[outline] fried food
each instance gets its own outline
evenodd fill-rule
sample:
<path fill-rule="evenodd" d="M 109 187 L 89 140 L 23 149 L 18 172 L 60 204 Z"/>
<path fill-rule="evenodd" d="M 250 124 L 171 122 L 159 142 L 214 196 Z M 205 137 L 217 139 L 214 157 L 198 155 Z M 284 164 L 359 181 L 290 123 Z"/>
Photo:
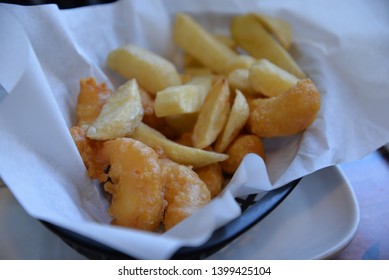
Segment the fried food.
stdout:
<path fill-rule="evenodd" d="M 192 138 L 192 134 L 188 132 L 184 132 L 186 133 L 181 134 L 179 138 L 175 139 L 175 141 L 176 143 L 190 147 L 193 147 Z"/>
<path fill-rule="evenodd" d="M 156 116 L 160 117 L 164 117 L 174 115 L 193 113 L 199 112 L 201 108 L 209 89 L 199 85 L 194 85 L 187 84 L 178 86 L 170 87 L 156 93 L 155 106 L 154 108 Z"/>
<path fill-rule="evenodd" d="M 86 137 L 86 132 L 87 126 L 73 126 L 70 130 L 71 135 L 76 145 L 88 173 L 88 176 L 93 179 L 96 179 L 100 182 L 104 182 L 107 180 L 107 176 L 104 171 L 109 164 L 108 158 L 102 154 L 102 149 L 105 142 L 93 140 Z"/>
<path fill-rule="evenodd" d="M 76 108 L 77 124 L 78 126 L 87 125 L 91 124 L 97 117 L 102 107 L 106 102 L 109 97 L 113 92 L 109 89 L 108 89 L 105 83 L 98 84 L 92 76 L 88 78 L 82 78 L 80 81 L 80 91 L 77 100 Z"/>
<path fill-rule="evenodd" d="M 249 79 L 249 70 L 247 69 L 236 69 L 232 71 L 231 71 L 228 76 L 228 82 L 231 88 L 235 90 L 239 90 L 245 94 L 246 95 L 258 95 L 258 92 L 255 91 L 251 85 Z"/>
<path fill-rule="evenodd" d="M 262 59 L 251 65 L 249 69 L 249 82 L 251 86 L 255 91 L 260 92 L 264 95 L 268 97 L 274 97 L 279 95 L 292 87 L 297 84 L 299 79 L 281 68 L 272 63 L 266 59 Z"/>
<path fill-rule="evenodd" d="M 153 96 L 143 89 L 141 87 L 139 91 L 143 108 L 144 113 L 143 114 L 142 122 L 155 129 L 159 131 L 165 136 L 170 139 L 176 137 L 176 134 L 173 128 L 166 122 L 165 118 L 160 118 L 155 115 L 154 109 L 154 105 L 155 101 L 154 96 Z"/>
<path fill-rule="evenodd" d="M 237 54 L 213 36 L 189 16 L 182 13 L 177 13 L 173 28 L 173 36 L 174 42 L 203 65 L 212 70 L 213 72 L 221 74 L 225 72 L 225 65 L 229 59 Z"/>
<path fill-rule="evenodd" d="M 242 54 L 238 55 L 237 55 L 229 60 L 226 64 L 225 68 L 226 70 L 224 71 L 228 74 L 237 69 L 249 69 L 252 64 L 256 62 L 256 60 L 252 57 L 248 55 Z"/>
<path fill-rule="evenodd" d="M 165 121 L 167 123 L 174 133 L 175 137 L 179 137 L 181 134 L 185 133 L 192 132 L 194 126 L 197 120 L 198 115 L 197 111 L 196 113 L 192 113 L 175 115 L 167 116 L 163 118 Z"/>
<path fill-rule="evenodd" d="M 304 79 L 299 81 L 296 85 L 279 96 L 270 98 L 259 98 L 254 100 L 249 104 L 250 108 L 250 116 L 248 122 L 248 127 L 250 131 L 260 137 L 277 137 L 295 134 L 303 131 L 315 120 L 316 116 L 320 109 L 320 94 L 310 79 Z"/>
<path fill-rule="evenodd" d="M 108 174 L 110 180 L 104 184 L 104 189 L 112 195 L 112 200 L 109 209 L 109 214 L 113 217 L 112 224 L 144 230 L 153 231 L 158 230 L 162 219 L 164 208 L 163 191 L 164 193 L 164 182 L 159 163 L 159 155 L 151 148 L 139 141 L 128 138 L 118 138 L 104 143 L 103 153 L 109 158 L 110 166 Z"/>
<path fill-rule="evenodd" d="M 253 153 L 258 155 L 265 160 L 265 153 L 262 141 L 258 136 L 254 135 L 245 134 L 238 137 L 229 147 L 226 152 L 229 156 L 229 158 L 221 163 L 222 169 L 225 173 L 230 174 L 234 174 L 246 154 Z"/>
<path fill-rule="evenodd" d="M 287 50 L 289 49 L 292 44 L 293 32 L 292 28 L 291 27 L 288 22 L 280 18 L 272 17 L 267 15 L 255 13 L 256 14 L 253 14 L 262 24 L 267 30 L 268 32 L 272 34 L 283 47 Z"/>
<path fill-rule="evenodd" d="M 208 151 L 201 149 L 194 148 L 179 144 L 173 141 L 168 139 L 162 134 L 158 131 L 142 123 L 141 123 L 129 137 L 133 138 L 142 142 L 158 151 L 160 154 L 165 156 L 178 163 L 190 166 L 196 168 L 208 165 L 217 162 L 225 160 L 228 156 L 225 154 Z"/>
<path fill-rule="evenodd" d="M 238 89 L 236 92 L 233 105 L 230 112 L 228 117 L 227 122 L 222 132 L 217 139 L 215 146 L 215 152 L 224 152 L 229 145 L 238 135 L 242 129 L 245 125 L 249 117 L 249 106 L 245 97 Z"/>
<path fill-rule="evenodd" d="M 207 187 L 210 193 L 211 197 L 211 199 L 215 197 L 221 192 L 224 178 L 223 175 L 221 165 L 220 163 L 215 163 L 200 168 L 194 169 L 196 173 L 205 184 Z"/>
<path fill-rule="evenodd" d="M 265 58 L 280 67 L 299 78 L 305 78 L 305 74 L 287 51 L 287 50 L 282 47 L 264 27 L 255 14 L 245 14 L 245 15 L 234 16 L 231 26 L 231 32 L 234 40 L 245 50 L 252 56 L 257 59 Z"/>
<path fill-rule="evenodd" d="M 106 103 L 101 109 L 95 121 L 88 127 L 87 134 L 88 138 L 99 140 L 110 140 L 118 137 L 122 137 L 132 132 L 142 119 L 143 115 L 143 108 L 138 85 L 135 79 L 132 79 L 121 86 L 109 97 Z"/>
<path fill-rule="evenodd" d="M 113 197 L 108 212 L 113 217 L 112 224 L 148 231 L 161 231 L 170 229 L 205 205 L 220 193 L 247 154 L 254 153 L 266 160 L 261 137 L 280 137 L 301 132 L 313 122 L 320 108 L 320 95 L 313 83 L 304 74 L 287 50 L 292 45 L 292 29 L 284 20 L 252 13 L 232 17 L 230 29 L 232 36 L 216 35 L 206 30 L 191 17 L 182 13 L 177 13 L 172 32 L 175 43 L 182 48 L 182 71 L 178 73 L 175 65 L 161 56 L 131 44 L 111 51 L 107 58 L 107 66 L 130 81 L 113 93 L 103 83 L 99 84 L 92 78 L 80 80 L 80 94 L 77 101 L 77 126 L 70 128 L 71 133 L 91 178 L 99 180 Z"/>
<path fill-rule="evenodd" d="M 203 167 L 193 169 L 204 183 L 205 183 L 211 195 L 211 198 L 213 198 L 219 194 L 222 188 L 223 183 L 224 179 L 220 163 L 216 162 L 217 163 L 210 164 Z M 192 137 L 190 133 L 183 133 L 179 138 L 174 141 L 177 143 L 187 146 L 192 147 Z M 212 152 L 212 147 L 208 147 L 204 149 Z"/>
<path fill-rule="evenodd" d="M 161 170 L 165 181 L 165 195 L 164 197 L 167 202 L 167 204 L 164 216 L 163 222 L 165 230 L 169 230 L 177 224 L 197 211 L 202 207 L 209 203 L 211 198 L 210 193 L 205 184 L 192 169 L 186 166 L 178 164 L 166 158 L 162 158 L 160 161 Z"/>
<path fill-rule="evenodd" d="M 114 50 L 109 53 L 107 60 L 108 67 L 122 76 L 128 79 L 136 79 L 140 86 L 150 93 L 153 94 L 167 87 L 179 85 L 181 84 L 181 80 L 176 68 L 172 63 L 161 56 L 147 50 L 131 44 Z"/>
<path fill-rule="evenodd" d="M 192 138 L 193 146 L 200 149 L 211 145 L 216 139 L 226 123 L 230 108 L 230 101 L 229 103 L 230 93 L 229 86 L 226 78 L 220 77 L 214 84 L 208 94 L 199 113 L 196 123 L 193 130 Z"/>

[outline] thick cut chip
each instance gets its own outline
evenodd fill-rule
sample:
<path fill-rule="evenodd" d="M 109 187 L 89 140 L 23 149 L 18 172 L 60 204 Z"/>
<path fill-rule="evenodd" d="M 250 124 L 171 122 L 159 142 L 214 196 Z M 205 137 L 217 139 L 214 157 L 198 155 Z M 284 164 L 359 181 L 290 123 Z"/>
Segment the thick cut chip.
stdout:
<path fill-rule="evenodd" d="M 209 92 L 199 113 L 195 126 L 194 126 L 192 138 L 194 147 L 199 148 L 204 148 L 211 145 L 216 139 L 222 130 L 227 120 L 230 109 L 230 92 L 228 83 L 226 78 L 222 77 L 217 80 Z"/>
<path fill-rule="evenodd" d="M 222 43 L 202 27 L 188 15 L 181 13 L 177 13 L 173 29 L 173 38 L 176 44 L 202 64 L 216 73 L 224 73 L 226 62 L 237 54 L 224 44 Z"/>
<path fill-rule="evenodd" d="M 163 117 L 173 115 L 191 113 L 199 112 L 207 94 L 210 89 L 199 85 L 190 85 L 188 84 L 179 86 L 169 87 L 157 93 L 154 106 L 156 117 Z"/>
<path fill-rule="evenodd" d="M 237 137 L 241 130 L 245 125 L 249 117 L 249 106 L 244 95 L 237 89 L 233 105 L 226 124 L 222 132 L 218 138 L 215 145 L 215 152 L 224 152 L 231 142 Z"/>
<path fill-rule="evenodd" d="M 120 86 L 115 93 L 111 95 L 106 104 L 102 108 L 97 118 L 89 127 L 87 133 L 87 137 L 96 140 L 108 140 L 124 136 L 132 132 L 142 119 L 143 115 L 143 108 L 139 91 L 139 88 L 135 79 L 133 79 Z"/>
<path fill-rule="evenodd" d="M 234 57 L 228 61 L 225 68 L 226 68 L 226 73 L 228 74 L 237 69 L 249 69 L 252 64 L 256 62 L 256 60 L 252 57 L 248 55 L 244 55 L 242 54 Z"/>
<path fill-rule="evenodd" d="M 252 56 L 257 59 L 265 58 L 280 67 L 299 78 L 305 78 L 305 75 L 289 53 L 281 46 L 263 26 L 254 14 L 247 14 L 234 17 L 231 27 L 231 32 L 233 37 L 241 47 L 247 51 Z"/>
<path fill-rule="evenodd" d="M 232 50 L 235 51 L 237 46 L 236 42 L 229 36 L 224 34 L 218 33 L 213 33 L 212 35 L 218 40 Z"/>
<path fill-rule="evenodd" d="M 108 56 L 107 61 L 108 67 L 122 76 L 128 79 L 136 79 L 140 86 L 150 93 L 153 94 L 167 87 L 172 86 L 180 85 L 181 81 L 180 76 L 172 63 L 161 56 L 140 47 L 131 44 L 111 51 Z"/>
<path fill-rule="evenodd" d="M 237 89 L 243 92 L 244 94 L 249 95 L 256 95 L 260 92 L 255 92 L 251 85 L 249 79 L 249 70 L 247 69 L 236 69 L 229 73 L 228 78 L 228 82 L 230 86 L 234 89 Z"/>
<path fill-rule="evenodd" d="M 281 68 L 272 63 L 266 59 L 262 59 L 252 65 L 249 70 L 249 81 L 251 86 L 255 91 L 260 92 L 264 95 L 270 97 L 277 96 L 287 90 L 296 85 L 299 79 Z"/>
<path fill-rule="evenodd" d="M 141 100 L 143 107 L 144 114 L 143 115 L 142 122 L 159 131 L 167 137 L 172 138 L 176 136 L 175 132 L 166 122 L 164 118 L 160 118 L 155 115 L 154 108 L 154 100 L 155 96 L 150 94 L 144 90 L 145 89 L 140 88 L 140 92 Z"/>
<path fill-rule="evenodd" d="M 128 138 L 118 138 L 104 143 L 104 152 L 110 161 L 110 166 L 108 174 L 110 179 L 104 184 L 104 189 L 112 195 L 112 200 L 109 209 L 109 213 L 113 218 L 112 224 L 123 226 L 144 230 L 155 231 L 158 229 L 162 219 L 164 207 L 163 193 L 164 189 L 164 183 L 159 162 L 159 156 L 153 149 L 138 141 Z"/>
<path fill-rule="evenodd" d="M 90 125 L 96 119 L 99 114 L 102 107 L 106 102 L 109 97 L 113 92 L 109 89 L 108 89 L 105 83 L 98 84 L 94 78 L 90 77 L 91 78 L 84 78 L 80 80 L 80 90 L 77 101 L 76 107 L 77 121 L 79 126 L 86 125 Z"/>
<path fill-rule="evenodd" d="M 190 147 L 176 143 L 173 141 L 168 139 L 158 131 L 142 123 L 141 123 L 129 137 L 140 141 L 153 148 L 158 152 L 163 155 L 178 163 L 194 167 L 195 168 L 202 167 L 213 163 L 222 161 L 226 160 L 228 156 L 224 154 L 218 153 Z"/>
<path fill-rule="evenodd" d="M 254 14 L 257 18 L 263 25 L 279 42 L 285 49 L 289 49 L 292 43 L 293 33 L 292 29 L 288 22 L 280 18 L 272 17 L 267 15 L 261 14 Z"/>
<path fill-rule="evenodd" d="M 296 86 L 293 87 L 277 97 L 267 98 L 259 98 L 250 102 L 250 116 L 248 122 L 248 126 L 252 133 L 260 137 L 277 137 L 290 135 L 298 133 L 304 130 L 315 120 L 316 116 L 320 109 L 320 94 L 310 79 L 303 79 L 298 82 Z"/>

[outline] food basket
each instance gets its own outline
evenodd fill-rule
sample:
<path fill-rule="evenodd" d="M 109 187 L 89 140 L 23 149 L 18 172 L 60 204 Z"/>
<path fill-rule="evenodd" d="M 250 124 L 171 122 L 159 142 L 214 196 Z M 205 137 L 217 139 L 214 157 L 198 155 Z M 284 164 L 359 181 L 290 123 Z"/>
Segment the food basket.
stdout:
<path fill-rule="evenodd" d="M 16 18 L 20 24 L 19 36 L 10 30 L 18 25 L 1 18 L 6 27 L 1 29 L 4 38 L 16 43 L 2 51 L 7 71 L 3 71 L 1 83 L 8 92 L 1 97 L 0 124 L 2 131 L 0 146 L 3 159 L 0 163 L 0 176 L 29 215 L 40 221 L 73 248 L 90 259 L 204 259 L 229 244 L 267 216 L 299 185 L 299 179 L 330 166 L 359 159 L 380 147 L 389 141 L 387 117 L 387 83 L 382 83 L 389 67 L 380 59 L 387 43 L 387 31 L 378 21 L 366 20 L 362 30 L 341 20 L 344 14 L 357 21 L 367 9 L 364 4 L 350 9 L 348 3 L 336 3 L 335 15 L 330 22 L 321 6 L 332 7 L 336 2 L 324 1 L 319 5 L 308 6 L 304 1 L 245 1 L 226 0 L 226 5 L 203 0 L 191 5 L 174 0 L 138 2 L 129 0 L 121 0 L 116 3 L 69 9 L 98 2 L 59 3 L 58 7 L 54 5 L 40 5 L 35 7 L 1 4 L 0 12 Z M 92 76 L 99 82 L 106 82 L 110 88 L 117 88 L 122 81 L 110 71 L 105 63 L 109 51 L 130 42 L 142 44 L 149 49 L 172 59 L 174 63 L 181 58 L 170 38 L 173 16 L 180 12 L 188 13 L 215 32 L 228 32 L 228 24 L 235 14 L 250 13 L 254 11 L 281 17 L 291 23 L 295 34 L 291 53 L 303 70 L 315 84 L 321 96 L 321 106 L 316 119 L 303 133 L 263 140 L 266 151 L 266 165 L 241 164 L 243 173 L 236 172 L 239 181 L 230 192 L 230 188 L 187 220 L 162 234 L 111 226 L 106 195 L 85 175 L 85 167 L 68 130 L 76 123 L 74 112 L 80 78 Z M 378 12 L 377 18 L 386 19 L 380 3 L 372 5 L 370 16 Z M 365 52 L 366 40 L 375 52 Z M 43 4 L 33 1 L 29 4 Z"/>
<path fill-rule="evenodd" d="M 301 179 L 297 179 L 289 183 L 284 186 L 263 194 L 254 194 L 241 198 L 236 198 L 242 210 L 242 214 L 237 218 L 215 231 L 209 239 L 202 245 L 195 247 L 183 247 L 177 250 L 171 259 L 203 259 L 211 255 L 226 246 L 236 238 L 261 221 L 286 199 L 289 194 L 297 187 Z M 67 244 L 81 254 L 90 259 L 104 260 L 134 259 L 133 257 L 118 251 L 96 241 L 71 231 L 43 221 L 42 222 L 45 226 L 60 237 Z"/>

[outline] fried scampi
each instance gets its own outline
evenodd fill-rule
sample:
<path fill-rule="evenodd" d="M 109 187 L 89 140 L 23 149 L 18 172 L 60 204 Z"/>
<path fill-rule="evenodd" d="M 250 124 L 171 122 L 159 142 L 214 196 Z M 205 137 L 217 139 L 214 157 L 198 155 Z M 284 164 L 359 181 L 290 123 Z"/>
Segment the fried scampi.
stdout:
<path fill-rule="evenodd" d="M 160 164 L 165 183 L 165 198 L 167 202 L 163 223 L 166 230 L 168 230 L 183 220 L 191 215 L 209 202 L 211 198 L 210 192 L 205 184 L 191 168 L 176 163 L 167 158 L 160 158 Z"/>
<path fill-rule="evenodd" d="M 91 124 L 96 119 L 100 112 L 103 106 L 111 95 L 112 91 L 108 89 L 105 83 L 98 84 L 92 76 L 88 78 L 84 78 L 80 80 L 80 90 L 77 101 L 76 109 L 77 121 L 79 126 Z"/>
<path fill-rule="evenodd" d="M 128 138 L 118 138 L 104 143 L 103 152 L 108 159 L 109 157 L 110 166 L 108 174 L 109 180 L 104 185 L 105 190 L 113 196 L 109 210 L 109 214 L 113 217 L 112 224 L 145 230 L 152 231 L 156 231 L 162 221 L 164 205 L 163 192 L 163 179 L 157 153 L 151 148 L 139 141 Z"/>
<path fill-rule="evenodd" d="M 101 152 L 104 142 L 90 139 L 86 137 L 86 126 L 81 127 L 75 126 L 70 129 L 71 134 L 79 152 L 88 172 L 88 176 L 93 179 L 97 179 L 99 182 L 103 182 L 107 180 L 107 174 L 103 173 L 108 164 L 108 160 Z"/>

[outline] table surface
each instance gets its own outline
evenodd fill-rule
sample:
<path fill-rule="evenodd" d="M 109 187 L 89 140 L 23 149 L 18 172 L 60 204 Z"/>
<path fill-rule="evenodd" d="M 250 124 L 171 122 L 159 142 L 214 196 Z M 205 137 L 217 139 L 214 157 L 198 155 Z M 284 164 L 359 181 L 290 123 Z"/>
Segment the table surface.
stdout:
<path fill-rule="evenodd" d="M 333 258 L 336 260 L 351 260 L 368 259 L 373 260 L 382 259 L 389 260 L 389 184 L 389 152 L 383 148 L 357 161 L 340 165 L 341 168 L 351 185 L 355 193 L 358 203 L 360 211 L 360 222 L 355 236 L 351 242 L 340 252 Z M 73 259 L 83 259 L 83 257 L 71 249 L 63 242 L 58 242 L 58 238 L 54 234 L 50 240 L 40 240 L 43 238 L 39 234 L 30 233 L 28 239 L 22 236 L 26 233 L 20 233 L 20 236 L 11 237 L 15 240 L 21 240 L 20 245 L 21 253 L 12 252 L 14 248 L 7 248 L 6 243 L 0 246 L 2 251 L 9 250 L 8 254 L 2 254 L 14 259 L 22 258 L 28 259 L 51 258 L 51 255 L 37 251 L 41 247 L 54 246 L 51 251 L 55 251 L 54 258 Z M 44 227 L 36 221 L 25 214 L 21 213 L 24 221 L 9 221 L 10 226 L 16 222 L 37 223 L 32 225 L 35 227 L 40 226 L 45 231 Z M 25 211 L 20 207 L 13 204 L 12 209 L 2 209 L 2 205 L 0 205 L 1 214 L 6 215 L 6 211 Z M 32 249 L 27 248 L 34 248 L 34 252 L 30 252 Z"/>
<path fill-rule="evenodd" d="M 370 259 L 375 260 L 380 259 L 389 260 L 389 164 L 389 153 L 387 149 L 382 148 L 360 160 L 354 162 L 340 165 L 343 171 L 353 188 L 360 208 L 360 223 L 356 235 L 349 245 L 334 258 L 337 259 Z"/>

